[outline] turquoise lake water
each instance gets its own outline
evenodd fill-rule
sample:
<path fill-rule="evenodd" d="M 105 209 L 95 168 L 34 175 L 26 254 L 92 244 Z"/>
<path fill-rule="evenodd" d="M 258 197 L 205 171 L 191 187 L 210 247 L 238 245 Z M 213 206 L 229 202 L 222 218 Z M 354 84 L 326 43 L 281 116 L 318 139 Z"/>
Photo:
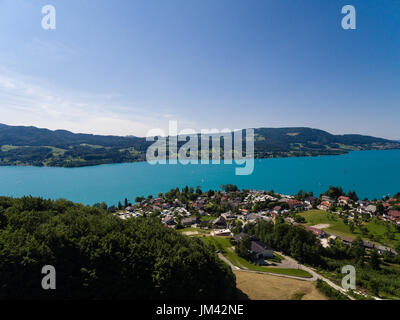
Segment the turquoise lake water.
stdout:
<path fill-rule="evenodd" d="M 145 163 L 116 164 L 77 168 L 17 167 L 0 167 L 0 195 L 19 197 L 25 195 L 38 196 L 51 199 L 64 198 L 77 202 L 88 204 L 105 201 L 110 205 L 116 204 L 125 197 L 133 201 L 136 196 L 156 195 L 176 187 L 193 186 L 201 186 L 202 190 L 219 189 L 220 185 L 232 183 L 241 188 L 272 190 L 286 194 L 295 194 L 300 190 L 313 191 L 316 196 L 327 190 L 329 185 L 340 186 L 346 191 L 355 190 L 360 198 L 380 198 L 385 195 L 392 195 L 400 191 L 400 150 L 386 150 L 382 151 L 360 151 L 338 156 L 307 157 L 268 159 L 256 159 L 253 174 L 248 176 L 235 176 L 235 165 L 152 165 Z"/>

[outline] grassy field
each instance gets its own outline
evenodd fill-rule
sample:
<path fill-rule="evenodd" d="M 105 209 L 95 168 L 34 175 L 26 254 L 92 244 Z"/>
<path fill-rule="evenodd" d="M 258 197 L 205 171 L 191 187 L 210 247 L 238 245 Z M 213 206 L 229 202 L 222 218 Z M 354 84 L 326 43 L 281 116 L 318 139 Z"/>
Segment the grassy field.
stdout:
<path fill-rule="evenodd" d="M 182 233 L 187 232 L 197 232 L 201 234 L 208 235 L 210 232 L 210 230 L 201 229 L 199 228 L 189 227 L 185 227 L 187 228 L 177 229 L 177 231 Z"/>
<path fill-rule="evenodd" d="M 324 211 L 320 210 L 311 210 L 304 212 L 298 214 L 307 220 L 307 225 L 311 226 L 319 224 L 328 224 L 331 226 L 323 230 L 327 231 L 325 232 L 336 234 L 334 235 L 348 237 L 353 239 L 360 235 L 364 240 L 372 241 L 367 238 L 368 237 L 363 237 L 360 231 L 356 226 L 354 233 L 351 232 L 349 226 L 344 223 L 342 219 L 338 216 L 334 214 L 330 214 Z M 392 246 L 398 241 L 400 241 L 400 233 L 396 232 L 395 227 L 391 225 L 391 229 L 394 233 L 395 239 L 388 239 L 385 234 L 386 232 L 385 222 L 377 219 L 374 219 L 369 222 L 364 224 L 364 225 L 374 237 L 381 237 L 380 243 Z"/>
<path fill-rule="evenodd" d="M 201 216 L 200 219 L 200 221 L 212 221 L 218 218 L 215 216 Z"/>
<path fill-rule="evenodd" d="M 295 299 L 308 300 L 327 300 L 327 298 L 321 293 L 317 289 L 314 282 L 303 281 L 299 280 L 273 276 L 264 274 L 251 273 L 240 271 L 234 271 L 236 277 L 237 287 L 239 289 L 251 300 L 291 300 Z"/>
<path fill-rule="evenodd" d="M 246 269 L 254 271 L 268 272 L 272 273 L 308 278 L 312 277 L 309 273 L 303 270 L 297 269 L 291 269 L 272 267 L 256 265 L 237 255 L 233 248 L 233 246 L 230 242 L 230 237 L 200 237 L 201 240 L 208 244 L 213 244 L 217 250 L 218 250 L 234 265 L 242 269 Z M 282 259 L 284 258 L 278 255 Z"/>

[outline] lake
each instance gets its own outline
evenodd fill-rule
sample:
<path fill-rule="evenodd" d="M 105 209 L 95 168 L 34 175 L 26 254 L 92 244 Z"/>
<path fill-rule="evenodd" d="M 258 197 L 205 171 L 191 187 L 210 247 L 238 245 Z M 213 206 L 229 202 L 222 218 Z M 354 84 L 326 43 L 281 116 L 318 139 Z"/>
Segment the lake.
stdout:
<path fill-rule="evenodd" d="M 76 168 L 22 167 L 0 167 L 0 195 L 19 197 L 25 195 L 39 196 L 52 199 L 63 198 L 86 204 L 92 204 L 103 201 L 111 205 L 125 198 L 132 200 L 137 196 L 156 195 L 176 187 L 193 186 L 201 186 L 202 190 L 219 189 L 222 184 L 236 184 L 239 188 L 272 190 L 285 194 L 295 194 L 300 190 L 313 191 L 316 196 L 327 190 L 330 185 L 343 187 L 344 191 L 355 190 L 360 198 L 380 198 L 385 195 L 392 195 L 400 191 L 400 150 L 385 150 L 381 151 L 358 151 L 338 156 L 305 157 L 266 159 L 256 159 L 253 174 L 248 176 L 235 176 L 235 165 L 151 165 L 145 162 L 139 163 L 115 164 Z"/>

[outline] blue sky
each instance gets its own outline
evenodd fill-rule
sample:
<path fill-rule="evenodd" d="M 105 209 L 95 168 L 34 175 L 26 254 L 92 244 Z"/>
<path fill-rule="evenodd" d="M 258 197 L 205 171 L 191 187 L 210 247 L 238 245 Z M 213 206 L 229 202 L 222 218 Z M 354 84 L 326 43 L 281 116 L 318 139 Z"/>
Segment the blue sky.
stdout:
<path fill-rule="evenodd" d="M 54 129 L 61 128 L 79 132 L 144 136 L 150 128 L 168 128 L 168 120 L 177 120 L 180 129 L 268 127 L 305 126 L 323 129 L 333 133 L 360 133 L 400 140 L 400 0 L 334 0 L 273 0 L 140 0 L 111 1 L 91 0 L 0 0 L 0 122 L 15 125 L 32 125 Z M 57 30 L 43 30 L 41 26 L 41 9 L 46 3 L 56 7 Z M 347 4 L 354 5 L 357 13 L 357 30 L 341 29 L 341 8 Z"/>

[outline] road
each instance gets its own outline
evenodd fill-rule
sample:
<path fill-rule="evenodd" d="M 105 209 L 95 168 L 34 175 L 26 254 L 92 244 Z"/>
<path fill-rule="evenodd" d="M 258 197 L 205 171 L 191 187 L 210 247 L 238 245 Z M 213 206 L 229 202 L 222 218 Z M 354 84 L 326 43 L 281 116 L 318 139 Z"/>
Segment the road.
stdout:
<path fill-rule="evenodd" d="M 322 280 L 335 289 L 339 291 L 345 295 L 351 300 L 355 300 L 354 298 L 347 294 L 346 290 L 332 282 L 332 281 L 326 278 L 319 274 L 313 269 L 299 263 L 294 259 L 279 252 L 279 254 L 285 258 L 286 259 L 290 261 L 294 264 L 296 264 L 299 269 L 309 272 L 313 277 L 309 279 L 314 279 L 308 281 L 314 281 L 318 279 Z"/>
<path fill-rule="evenodd" d="M 310 278 L 306 278 L 287 275 L 273 273 L 267 272 L 255 271 L 246 269 L 242 269 L 233 265 L 225 256 L 220 253 L 218 253 L 219 258 L 229 265 L 232 269 L 236 271 L 256 273 L 266 274 L 270 275 L 277 276 L 294 279 L 306 281 L 315 281 L 319 279 L 325 282 L 332 287 L 345 295 L 351 300 L 356 300 L 348 294 L 343 288 L 337 285 L 328 279 L 319 274 L 313 269 L 299 263 L 294 259 L 281 253 L 282 252 L 276 252 L 280 255 L 286 259 L 291 264 L 293 268 L 303 270 L 310 273 L 313 276 Z"/>

